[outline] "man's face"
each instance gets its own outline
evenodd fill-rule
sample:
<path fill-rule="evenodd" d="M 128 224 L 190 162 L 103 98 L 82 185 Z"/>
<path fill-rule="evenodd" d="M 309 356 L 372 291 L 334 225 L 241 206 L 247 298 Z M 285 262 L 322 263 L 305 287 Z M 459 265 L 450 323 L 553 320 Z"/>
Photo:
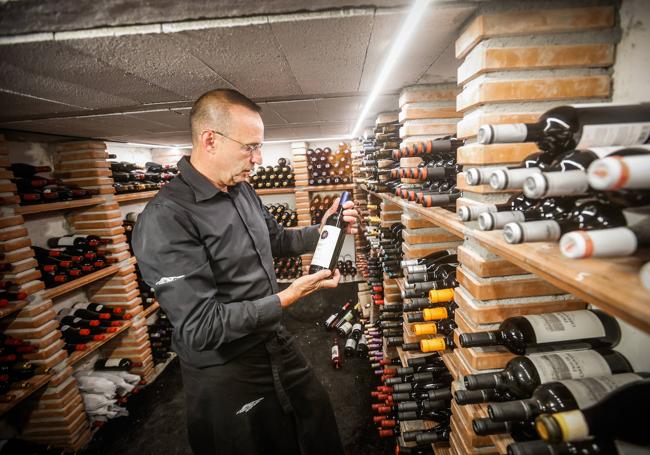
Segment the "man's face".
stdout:
<path fill-rule="evenodd" d="M 260 115 L 255 112 L 240 106 L 231 106 L 231 125 L 228 132 L 223 132 L 230 138 L 222 137 L 215 138 L 221 142 L 214 164 L 219 168 L 214 171 L 221 175 L 224 182 L 227 186 L 232 186 L 247 179 L 251 170 L 262 162 L 261 151 L 251 154 L 235 140 L 245 144 L 261 143 L 264 138 L 264 125 Z"/>

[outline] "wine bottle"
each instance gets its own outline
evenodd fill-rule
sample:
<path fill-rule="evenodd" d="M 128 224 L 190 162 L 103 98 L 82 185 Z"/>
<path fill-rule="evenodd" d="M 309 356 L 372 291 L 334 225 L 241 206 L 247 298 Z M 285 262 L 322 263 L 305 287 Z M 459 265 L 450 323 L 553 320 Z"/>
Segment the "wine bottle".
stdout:
<path fill-rule="evenodd" d="M 536 142 L 542 150 L 550 151 L 588 148 L 594 146 L 620 146 L 646 143 L 650 137 L 650 105 L 644 103 L 627 105 L 602 104 L 596 105 L 569 105 L 556 107 L 542 114 L 536 123 L 525 123 L 494 125 L 484 125 L 480 127 L 477 138 L 480 144 L 531 142 Z"/>
<path fill-rule="evenodd" d="M 337 337 L 334 337 L 332 342 L 331 349 L 331 363 L 334 369 L 340 369 L 342 366 L 342 360 L 340 354 L 339 342 Z"/>
<path fill-rule="evenodd" d="M 442 337 L 421 340 L 415 343 L 406 343 L 402 345 L 402 350 L 407 351 L 418 351 L 426 353 L 429 352 L 441 352 L 446 350 L 455 349 L 455 343 L 452 334 L 449 334 Z"/>
<path fill-rule="evenodd" d="M 139 362 L 133 362 L 127 358 L 110 358 L 106 359 L 100 359 L 95 362 L 93 369 L 97 370 L 116 371 L 129 371 L 132 367 L 138 366 Z"/>
<path fill-rule="evenodd" d="M 538 439 L 538 437 L 533 422 L 529 421 L 514 421 L 496 422 L 488 418 L 474 418 L 472 422 L 472 428 L 475 434 L 479 436 L 486 436 L 510 433 L 510 436 L 516 441 L 526 441 Z"/>
<path fill-rule="evenodd" d="M 501 403 L 489 403 L 488 408 L 488 416 L 495 422 L 532 420 L 541 414 L 545 414 L 586 408 L 593 405 L 613 391 L 629 383 L 650 377 L 648 373 L 624 373 L 617 375 L 552 382 L 543 384 L 536 388 L 531 397 L 526 399 Z"/>
<path fill-rule="evenodd" d="M 515 357 L 509 361 L 504 369 L 493 373 L 482 373 L 469 375 L 464 377 L 464 383 L 467 390 L 490 389 L 495 389 L 509 393 L 513 399 L 529 398 L 540 384 L 567 379 L 576 379 L 605 376 L 609 375 L 633 372 L 632 367 L 627 359 L 619 352 L 605 349 L 595 350 L 573 350 L 533 354 Z"/>
<path fill-rule="evenodd" d="M 579 230 L 589 230 L 623 226 L 627 224 L 621 209 L 612 204 L 608 204 L 595 200 L 590 200 L 577 204 L 576 208 L 563 219 L 508 223 L 503 229 L 504 240 L 512 244 L 543 241 L 558 241 L 564 233 Z"/>
<path fill-rule="evenodd" d="M 599 439 L 597 440 L 590 440 L 570 442 L 560 442 L 551 444 L 540 440 L 512 443 L 507 447 L 507 455 L 611 455 L 648 455 L 647 448 L 619 441 L 614 441 L 607 439 Z"/>
<path fill-rule="evenodd" d="M 523 222 L 543 220 L 560 220 L 566 218 L 570 212 L 575 210 L 576 199 L 569 197 L 563 197 L 561 198 L 548 198 L 538 201 L 534 204 L 521 210 L 498 212 L 491 212 L 481 213 L 478 218 L 479 228 L 484 231 L 489 231 L 495 229 L 501 229 L 510 222 Z"/>
<path fill-rule="evenodd" d="M 646 218 L 632 226 L 586 231 L 578 230 L 564 234 L 560 240 L 560 249 L 564 256 L 571 258 L 605 257 L 628 256 L 633 254 L 641 247 L 646 247 L 650 245 L 650 218 Z"/>
<path fill-rule="evenodd" d="M 594 190 L 613 191 L 624 189 L 638 190 L 650 188 L 650 156 L 646 155 L 638 155 L 640 156 L 608 157 L 594 161 L 588 168 L 588 183 Z"/>
<path fill-rule="evenodd" d="M 501 345 L 513 353 L 523 355 L 527 353 L 566 349 L 613 347 L 620 341 L 621 331 L 618 323 L 615 318 L 599 310 L 575 310 L 577 311 L 560 312 L 512 317 L 503 321 L 497 330 L 484 332 L 464 333 L 459 336 L 460 345 L 464 348 Z"/>
<path fill-rule="evenodd" d="M 467 206 L 460 206 L 457 210 L 457 214 L 462 221 L 470 221 L 477 220 L 482 213 L 489 212 L 499 212 L 522 211 L 534 205 L 537 202 L 528 198 L 523 194 L 516 194 L 511 197 L 505 203 L 499 204 L 486 204 Z"/>
<path fill-rule="evenodd" d="M 352 200 L 349 192 L 345 191 L 341 195 L 337 213 L 329 217 L 321 232 L 319 240 L 310 266 L 309 273 L 315 273 L 321 270 L 328 269 L 333 272 L 345 238 L 345 228 L 348 226 L 343 217 L 343 206 L 348 200 Z"/>
<path fill-rule="evenodd" d="M 629 383 L 611 392 L 605 397 L 587 408 L 542 415 L 536 419 L 536 426 L 538 433 L 543 440 L 551 442 L 570 441 L 579 441 L 592 437 L 614 439 L 635 444 L 646 446 L 650 444 L 650 434 L 645 416 L 646 409 L 650 404 L 650 378 Z"/>

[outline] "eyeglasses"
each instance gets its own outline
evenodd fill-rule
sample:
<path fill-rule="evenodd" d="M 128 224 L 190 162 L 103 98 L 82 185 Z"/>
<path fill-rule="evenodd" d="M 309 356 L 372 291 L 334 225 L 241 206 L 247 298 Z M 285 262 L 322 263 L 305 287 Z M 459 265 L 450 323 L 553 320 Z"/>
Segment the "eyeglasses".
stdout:
<path fill-rule="evenodd" d="M 228 139 L 241 145 L 243 151 L 247 152 L 251 156 L 255 153 L 261 153 L 263 145 L 262 143 L 256 143 L 246 144 L 241 142 L 222 133 L 215 130 L 208 130 L 223 137 Z"/>

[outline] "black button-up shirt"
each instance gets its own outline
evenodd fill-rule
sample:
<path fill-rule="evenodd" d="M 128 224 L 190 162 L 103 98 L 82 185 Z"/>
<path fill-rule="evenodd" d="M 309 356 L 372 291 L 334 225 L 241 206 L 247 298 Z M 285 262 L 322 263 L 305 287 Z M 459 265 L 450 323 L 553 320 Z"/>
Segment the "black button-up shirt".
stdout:
<path fill-rule="evenodd" d="M 144 280 L 155 289 L 157 299 L 174 327 L 172 346 L 183 361 L 197 367 L 222 364 L 267 339 L 270 333 L 279 330 L 281 323 L 281 308 L 272 256 L 295 256 L 314 249 L 318 240 L 318 226 L 286 231 L 271 216 L 248 183 L 239 183 L 225 192 L 218 189 L 184 157 L 178 163 L 180 174 L 158 192 L 157 196 L 149 202 L 138 219 L 132 237 L 132 245 Z"/>

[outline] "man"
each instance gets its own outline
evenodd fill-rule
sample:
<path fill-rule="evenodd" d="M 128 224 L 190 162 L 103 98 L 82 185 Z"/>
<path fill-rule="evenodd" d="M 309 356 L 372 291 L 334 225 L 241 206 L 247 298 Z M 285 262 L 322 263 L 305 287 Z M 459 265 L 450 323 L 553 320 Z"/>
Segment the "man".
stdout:
<path fill-rule="evenodd" d="M 341 454 L 342 448 L 329 398 L 287 331 L 281 325 L 281 310 L 314 291 L 337 287 L 340 277 L 338 270 L 333 275 L 327 270 L 298 278 L 285 290 L 279 291 L 273 267 L 273 256 L 294 256 L 315 250 L 319 234 L 319 226 L 290 231 L 280 227 L 246 181 L 251 169 L 260 164 L 264 129 L 259 106 L 238 92 L 231 90 L 214 90 L 204 94 L 195 103 L 191 111 L 192 153 L 178 162 L 180 175 L 160 190 L 139 217 L 133 235 L 133 246 L 143 278 L 155 289 L 158 300 L 174 327 L 173 346 L 180 359 L 186 398 L 188 430 L 191 448 L 195 454 Z M 350 201 L 343 212 L 350 233 L 355 233 L 357 213 Z M 336 212 L 337 203 L 325 213 L 324 219 Z"/>

